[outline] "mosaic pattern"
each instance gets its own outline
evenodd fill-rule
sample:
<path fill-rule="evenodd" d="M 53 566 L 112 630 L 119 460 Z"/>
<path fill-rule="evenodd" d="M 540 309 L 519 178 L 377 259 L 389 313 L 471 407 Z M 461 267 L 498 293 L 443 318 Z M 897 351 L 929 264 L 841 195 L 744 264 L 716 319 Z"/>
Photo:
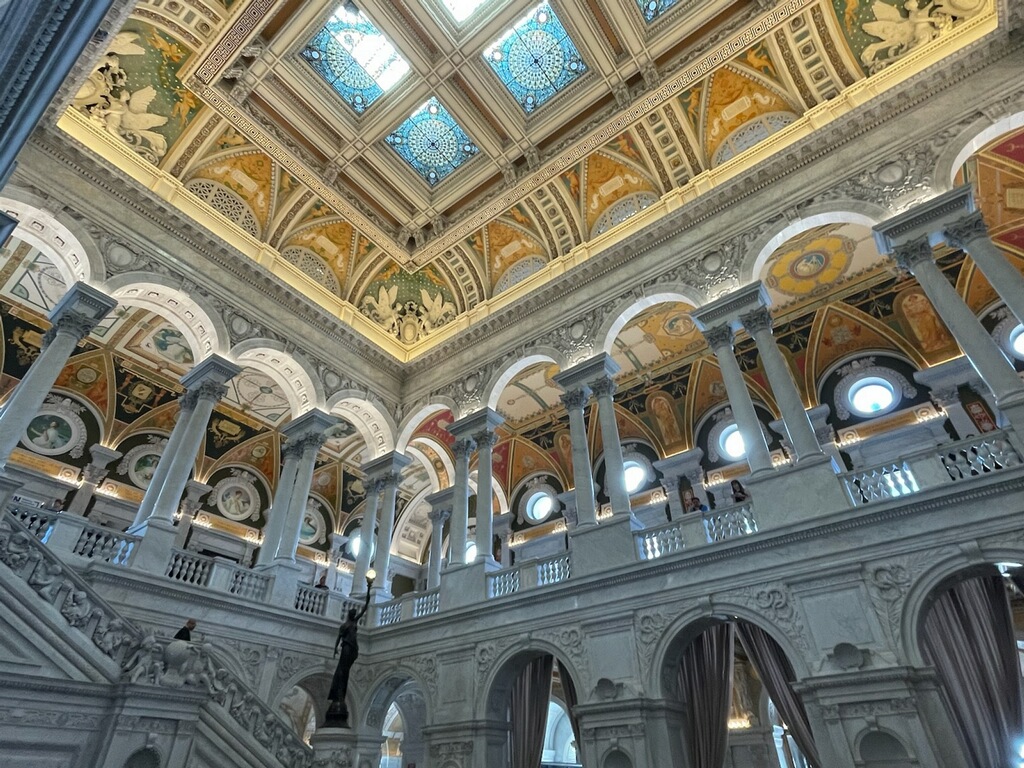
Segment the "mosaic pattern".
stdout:
<path fill-rule="evenodd" d="M 324 26 L 304 48 L 301 55 L 313 68 L 343 99 L 356 112 L 360 114 L 402 78 L 409 70 L 409 65 L 383 35 L 361 11 L 351 12 L 343 6 L 338 8 Z"/>
<path fill-rule="evenodd" d="M 637 3 L 646 22 L 650 23 L 666 12 L 677 4 L 678 0 L 637 0 Z"/>
<path fill-rule="evenodd" d="M 439 101 L 433 97 L 418 109 L 384 140 L 429 184 L 434 186 L 479 152 L 478 148 Z"/>
<path fill-rule="evenodd" d="M 565 29 L 546 1 L 535 8 L 484 50 L 483 57 L 525 112 L 530 113 L 585 73 L 587 67 Z"/>

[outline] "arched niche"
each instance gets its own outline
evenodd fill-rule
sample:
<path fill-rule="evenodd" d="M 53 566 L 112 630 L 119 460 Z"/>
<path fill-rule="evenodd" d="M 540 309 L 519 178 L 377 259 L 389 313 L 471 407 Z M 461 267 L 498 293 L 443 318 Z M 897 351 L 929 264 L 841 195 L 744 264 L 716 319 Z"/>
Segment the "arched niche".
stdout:
<path fill-rule="evenodd" d="M 88 282 L 101 279 L 105 272 L 103 261 L 99 248 L 88 234 L 73 222 L 65 223 L 61 217 L 45 210 L 45 202 L 12 186 L 7 186 L 0 198 L 0 209 L 19 222 L 12 236 L 39 249 L 56 265 L 67 286 L 77 281 Z"/>
<path fill-rule="evenodd" d="M 231 355 L 239 365 L 259 372 L 272 380 L 278 385 L 288 401 L 291 417 L 294 418 L 324 403 L 324 396 L 322 387 L 311 364 L 303 358 L 285 351 L 281 343 L 264 339 L 249 339 L 232 348 Z"/>
<path fill-rule="evenodd" d="M 955 183 L 957 174 L 971 156 L 1005 134 L 1017 131 L 1024 126 L 1024 110 L 1004 117 L 993 122 L 988 118 L 982 118 L 967 129 L 955 140 L 949 143 L 938 158 L 933 177 L 940 186 L 935 189 L 936 194 L 951 188 Z"/>
<path fill-rule="evenodd" d="M 500 402 L 500 398 L 506 387 L 521 373 L 525 370 L 540 363 L 547 363 L 555 365 L 564 370 L 568 366 L 563 354 L 553 348 L 534 346 L 531 354 L 515 360 L 497 371 L 487 383 L 484 388 L 484 396 L 487 407 L 497 410 Z"/>
<path fill-rule="evenodd" d="M 458 407 L 457 403 L 446 398 L 440 398 L 436 400 L 415 405 L 411 411 L 402 419 L 399 425 L 398 436 L 395 443 L 395 451 L 404 452 L 414 435 L 421 426 L 435 415 L 446 410 L 456 413 Z"/>
<path fill-rule="evenodd" d="M 639 299 L 632 299 L 625 302 L 608 316 L 598 331 L 597 338 L 601 340 L 601 349 L 610 355 L 614 350 L 615 340 L 630 321 L 645 311 L 662 304 L 681 304 L 690 310 L 706 302 L 707 298 L 697 294 L 690 286 L 665 284 L 660 286 L 657 292 Z"/>
<path fill-rule="evenodd" d="M 365 392 L 345 390 L 334 394 L 327 399 L 326 408 L 330 413 L 342 416 L 354 426 L 363 439 L 365 447 L 361 455 L 361 462 L 364 463 L 394 450 L 396 429 L 391 415 L 376 403 L 368 399 Z"/>

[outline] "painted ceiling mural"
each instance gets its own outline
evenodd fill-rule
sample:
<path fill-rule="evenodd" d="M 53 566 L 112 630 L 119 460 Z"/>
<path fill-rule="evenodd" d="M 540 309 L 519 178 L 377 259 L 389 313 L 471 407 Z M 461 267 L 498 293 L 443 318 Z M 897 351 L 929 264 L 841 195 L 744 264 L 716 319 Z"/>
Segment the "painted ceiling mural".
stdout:
<path fill-rule="evenodd" d="M 645 210 L 646 221 L 664 212 L 657 202 L 703 172 L 733 161 L 803 118 L 807 110 L 928 45 L 956 45 L 957 31 L 964 23 L 995 10 L 987 0 L 813 0 L 783 24 L 759 27 L 752 46 L 724 62 L 565 167 L 536 176 L 547 148 L 571 145 L 597 103 L 626 109 L 645 88 L 678 74 L 687 57 L 671 45 L 685 30 L 702 38 L 720 30 L 691 28 L 674 3 L 623 2 L 651 35 L 624 42 L 622 35 L 597 35 L 574 22 L 589 10 L 571 1 L 565 13 L 517 0 L 519 30 L 488 20 L 471 41 L 453 39 L 450 25 L 412 28 L 370 1 L 359 6 L 359 19 L 319 48 L 348 91 L 321 80 L 310 44 L 338 6 L 272 2 L 258 10 L 247 0 L 187 0 L 181 3 L 142 2 L 71 101 L 76 127 L 124 144 L 238 227 L 238 235 L 265 243 L 278 254 L 280 266 L 317 301 L 347 300 L 394 340 L 416 345 L 475 305 L 511 288 L 600 233 L 604 248 L 629 231 L 625 221 Z M 639 47 L 653 64 L 627 84 L 605 84 L 589 66 L 600 57 L 620 58 L 625 46 Z M 453 45 L 472 47 L 446 82 L 431 90 L 416 64 Z M 410 89 L 423 94 L 424 120 L 402 128 L 389 105 Z M 520 60 L 537 44 L 562 53 L 558 72 L 520 66 Z M 395 61 L 363 58 L 370 39 L 386 41 Z M 45 292 L 45 275 L 24 291 Z"/>

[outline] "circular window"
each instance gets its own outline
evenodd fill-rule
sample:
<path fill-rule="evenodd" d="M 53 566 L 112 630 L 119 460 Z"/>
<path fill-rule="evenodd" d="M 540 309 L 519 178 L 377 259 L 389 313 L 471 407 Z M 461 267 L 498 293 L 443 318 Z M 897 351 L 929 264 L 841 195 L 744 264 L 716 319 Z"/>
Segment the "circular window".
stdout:
<path fill-rule="evenodd" d="M 1015 357 L 1024 360 L 1024 325 L 1019 324 L 1010 332 L 1009 339 L 1010 349 Z"/>
<path fill-rule="evenodd" d="M 525 506 L 525 512 L 527 519 L 531 522 L 538 523 L 543 521 L 548 518 L 554 509 L 555 505 L 555 498 L 547 491 L 538 490 L 530 495 Z"/>
<path fill-rule="evenodd" d="M 633 460 L 624 462 L 624 475 L 626 492 L 631 494 L 639 490 L 647 482 L 647 470 L 640 462 Z"/>
<path fill-rule="evenodd" d="M 351 536 L 348 542 L 348 548 L 353 555 L 358 556 L 361 549 L 362 543 L 360 534 L 356 533 Z"/>
<path fill-rule="evenodd" d="M 477 556 L 477 546 L 475 542 L 471 541 L 467 543 L 465 554 L 465 562 L 468 564 L 474 562 Z"/>
<path fill-rule="evenodd" d="M 855 413 L 864 416 L 872 416 L 881 414 L 889 411 L 898 403 L 898 397 L 895 389 L 889 381 L 880 377 L 870 376 L 861 379 L 851 386 L 848 395 L 848 401 L 851 408 Z"/>
<path fill-rule="evenodd" d="M 745 458 L 746 453 L 745 442 L 737 424 L 733 423 L 724 428 L 719 437 L 719 447 L 723 455 L 735 461 Z"/>

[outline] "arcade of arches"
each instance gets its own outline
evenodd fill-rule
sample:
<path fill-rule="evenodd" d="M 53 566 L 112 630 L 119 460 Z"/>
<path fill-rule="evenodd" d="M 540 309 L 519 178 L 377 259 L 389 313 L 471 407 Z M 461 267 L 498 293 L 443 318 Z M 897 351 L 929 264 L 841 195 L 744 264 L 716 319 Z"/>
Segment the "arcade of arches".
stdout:
<path fill-rule="evenodd" d="M 425 768 L 1020 768 L 1024 763 L 1024 102 L 1024 6 L 1012 0 L 418 0 L 46 0 L 0 3 L 0 326 L 0 764 L 31 768 Z M 328 712 L 344 615 L 366 603 L 346 697 Z"/>

